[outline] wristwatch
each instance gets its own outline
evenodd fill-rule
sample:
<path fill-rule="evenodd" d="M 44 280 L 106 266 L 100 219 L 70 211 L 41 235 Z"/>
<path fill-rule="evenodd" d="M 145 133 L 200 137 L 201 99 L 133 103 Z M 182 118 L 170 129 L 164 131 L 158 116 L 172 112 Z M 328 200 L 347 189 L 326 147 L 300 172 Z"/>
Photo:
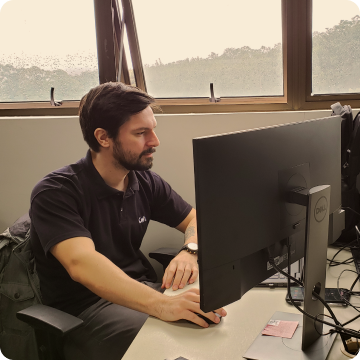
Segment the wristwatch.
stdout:
<path fill-rule="evenodd" d="M 180 250 L 179 253 L 184 250 L 185 250 L 190 253 L 196 255 L 198 254 L 198 245 L 195 243 L 187 243 L 189 244 L 185 244 Z"/>

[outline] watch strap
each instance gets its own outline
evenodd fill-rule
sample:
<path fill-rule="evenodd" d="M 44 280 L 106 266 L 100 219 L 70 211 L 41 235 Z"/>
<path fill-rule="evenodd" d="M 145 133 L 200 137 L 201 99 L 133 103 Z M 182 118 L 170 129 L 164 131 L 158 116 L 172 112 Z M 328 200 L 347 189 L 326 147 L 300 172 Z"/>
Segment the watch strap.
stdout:
<path fill-rule="evenodd" d="M 193 250 L 188 247 L 186 243 L 185 245 L 183 245 L 179 252 L 179 253 L 184 250 L 185 250 L 189 253 L 195 255 L 199 254 L 198 253 L 198 250 Z"/>

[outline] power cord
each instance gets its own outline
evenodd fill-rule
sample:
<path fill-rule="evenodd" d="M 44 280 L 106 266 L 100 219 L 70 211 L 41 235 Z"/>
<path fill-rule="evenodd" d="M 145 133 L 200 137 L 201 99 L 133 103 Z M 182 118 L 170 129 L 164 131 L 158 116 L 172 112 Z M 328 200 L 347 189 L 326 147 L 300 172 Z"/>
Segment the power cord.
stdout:
<path fill-rule="evenodd" d="M 358 239 L 357 239 L 356 239 L 347 244 L 339 249 L 332 258 L 333 259 L 327 259 L 327 260 L 329 263 L 329 267 L 336 266 L 344 264 L 349 264 L 354 261 L 353 257 L 350 258 L 341 262 L 337 261 L 334 260 L 337 255 L 342 251 L 345 249 L 349 248 L 350 249 L 354 244 L 355 246 L 357 242 L 358 244 Z M 357 233 L 357 238 L 358 238 L 358 234 Z"/>
<path fill-rule="evenodd" d="M 295 278 L 290 275 L 277 266 L 273 257 L 269 254 L 269 262 L 276 270 L 288 278 L 288 295 L 291 302 L 294 307 L 300 312 L 313 320 L 315 325 L 317 321 L 318 322 L 322 323 L 334 328 L 333 332 L 337 332 L 341 334 L 345 334 L 351 337 L 360 338 L 360 332 L 355 330 L 351 329 L 344 328 L 342 324 L 338 321 L 335 315 L 329 306 L 318 294 L 313 291 L 312 294 L 315 297 L 326 307 L 335 323 L 331 323 L 317 318 L 322 315 L 320 314 L 314 316 L 308 313 L 299 307 L 293 299 L 291 295 L 290 288 L 290 278 L 294 282 L 298 284 L 299 286 L 304 287 L 302 283 Z M 288 253 L 288 272 L 291 264 L 290 258 L 291 254 L 289 242 L 287 243 Z"/>

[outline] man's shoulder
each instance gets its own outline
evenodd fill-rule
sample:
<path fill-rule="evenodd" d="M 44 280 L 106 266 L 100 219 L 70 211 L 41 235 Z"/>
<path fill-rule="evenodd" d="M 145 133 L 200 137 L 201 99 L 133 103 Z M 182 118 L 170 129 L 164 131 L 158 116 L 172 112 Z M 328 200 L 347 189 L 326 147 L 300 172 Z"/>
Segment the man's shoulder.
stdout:
<path fill-rule="evenodd" d="M 33 200 L 35 196 L 42 192 L 46 190 L 50 190 L 68 188 L 73 189 L 80 188 L 82 181 L 82 175 L 84 167 L 82 159 L 77 162 L 63 167 L 53 171 L 41 179 L 35 186 L 32 192 L 31 196 L 31 200 Z"/>

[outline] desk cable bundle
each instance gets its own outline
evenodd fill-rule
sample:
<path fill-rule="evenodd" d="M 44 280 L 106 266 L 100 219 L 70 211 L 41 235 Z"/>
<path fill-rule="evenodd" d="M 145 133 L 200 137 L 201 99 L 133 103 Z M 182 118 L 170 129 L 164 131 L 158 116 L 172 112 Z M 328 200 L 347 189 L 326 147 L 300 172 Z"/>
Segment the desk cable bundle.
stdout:
<path fill-rule="evenodd" d="M 339 322 L 329 305 L 314 291 L 312 293 L 313 297 L 319 300 L 329 312 L 331 316 L 324 314 L 318 314 L 314 316 L 306 312 L 298 306 L 298 305 L 293 299 L 291 295 L 290 288 L 290 280 L 291 280 L 301 287 L 305 287 L 303 283 L 282 270 L 279 266 L 276 265 L 274 258 L 270 256 L 269 261 L 272 266 L 279 272 L 286 276 L 288 280 L 288 287 L 287 289 L 289 298 L 293 306 L 300 312 L 304 315 L 314 320 L 314 325 L 317 332 L 316 323 L 317 322 L 333 327 L 328 333 L 319 335 L 324 336 L 335 332 L 340 334 L 345 349 L 349 354 L 354 354 L 354 351 L 351 351 L 349 344 L 352 342 L 351 338 L 355 338 L 357 342 L 360 337 L 360 332 L 355 330 L 349 329 L 344 327 L 360 317 L 360 314 L 356 316 L 352 319 L 343 324 Z M 288 269 L 290 268 L 291 262 L 291 257 L 290 244 L 287 240 L 288 262 Z M 329 317 L 335 322 L 333 323 L 324 320 L 319 317 Z M 347 302 L 353 308 L 360 313 L 359 307 L 357 307 Z M 358 280 L 360 276 L 359 274 L 351 287 L 350 291 L 352 290 L 357 280 Z M 338 279 L 338 289 L 339 287 L 339 278 L 344 271 L 340 275 Z M 359 350 L 359 345 L 355 348 Z M 354 293 L 354 295 L 359 295 L 358 293 Z"/>

